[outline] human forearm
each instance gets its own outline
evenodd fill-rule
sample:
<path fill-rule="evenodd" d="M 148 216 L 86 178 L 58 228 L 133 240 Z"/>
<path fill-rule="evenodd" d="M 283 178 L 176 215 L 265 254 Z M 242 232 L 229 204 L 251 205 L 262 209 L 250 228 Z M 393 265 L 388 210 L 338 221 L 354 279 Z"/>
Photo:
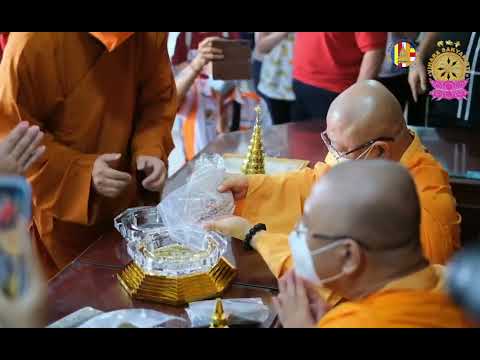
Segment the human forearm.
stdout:
<path fill-rule="evenodd" d="M 361 81 L 371 79 L 375 79 L 378 75 L 385 56 L 385 49 L 383 48 L 367 51 L 364 55 L 361 65 L 360 71 L 358 76 L 357 81 Z"/>
<path fill-rule="evenodd" d="M 203 69 L 196 67 L 193 63 L 186 66 L 180 71 L 178 73 L 175 77 L 176 88 L 177 90 L 178 102 L 181 103 L 189 90 L 192 86 L 195 80 L 201 71 Z"/>
<path fill-rule="evenodd" d="M 284 39 L 288 36 L 288 32 L 272 32 L 270 33 L 262 32 L 258 34 L 257 39 L 256 48 L 259 54 L 267 54 Z"/>
<path fill-rule="evenodd" d="M 432 52 L 435 46 L 435 43 L 438 38 L 439 33 L 437 32 L 426 32 L 423 39 L 422 40 L 419 45 L 417 50 L 416 57 L 417 61 L 419 61 L 423 63 L 427 60 L 427 56 L 429 56 Z"/>

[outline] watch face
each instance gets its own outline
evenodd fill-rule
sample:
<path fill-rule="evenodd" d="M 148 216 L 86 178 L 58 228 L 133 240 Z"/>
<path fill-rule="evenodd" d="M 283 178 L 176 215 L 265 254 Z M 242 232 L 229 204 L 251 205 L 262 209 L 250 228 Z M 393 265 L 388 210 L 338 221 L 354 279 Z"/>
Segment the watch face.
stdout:
<path fill-rule="evenodd" d="M 3 188 L 0 192 L 0 294 L 7 298 L 11 299 L 21 296 L 25 291 L 27 287 L 27 264 L 25 255 L 29 248 L 28 243 L 29 239 L 25 221 L 21 221 L 19 201 L 21 201 L 21 197 L 16 196 L 15 192 L 10 190 L 4 191 Z"/>

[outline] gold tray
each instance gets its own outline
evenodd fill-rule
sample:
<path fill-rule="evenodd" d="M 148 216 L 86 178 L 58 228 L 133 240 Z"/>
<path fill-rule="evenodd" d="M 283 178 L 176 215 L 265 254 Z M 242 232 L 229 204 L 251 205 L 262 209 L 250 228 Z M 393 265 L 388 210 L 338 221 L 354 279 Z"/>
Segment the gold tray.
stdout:
<path fill-rule="evenodd" d="M 267 175 L 273 175 L 282 173 L 301 170 L 309 165 L 309 161 L 305 160 L 291 159 L 285 158 L 265 157 L 265 170 Z M 241 167 L 245 158 L 245 155 L 228 153 L 224 153 L 223 156 L 225 162 L 226 172 L 233 174 L 241 174 Z"/>
<path fill-rule="evenodd" d="M 237 269 L 222 257 L 218 262 L 208 273 L 204 273 L 175 277 L 160 276 L 147 274 L 132 261 L 124 269 L 117 277 L 120 283 L 130 296 L 136 299 L 156 302 L 170 305 L 179 306 L 184 305 L 190 302 L 202 300 L 219 296 L 230 284 L 237 274 Z"/>

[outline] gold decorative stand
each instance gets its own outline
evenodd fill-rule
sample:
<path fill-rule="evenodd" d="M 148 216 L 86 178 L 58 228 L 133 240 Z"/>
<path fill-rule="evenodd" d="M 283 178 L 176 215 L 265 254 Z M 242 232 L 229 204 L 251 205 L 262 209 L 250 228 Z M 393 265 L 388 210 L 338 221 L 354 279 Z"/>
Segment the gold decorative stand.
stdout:
<path fill-rule="evenodd" d="M 120 283 L 130 296 L 136 299 L 156 302 L 170 305 L 179 306 L 184 305 L 190 302 L 202 300 L 219 296 L 228 286 L 237 274 L 238 270 L 223 257 L 222 257 L 214 267 L 208 272 L 175 277 L 153 275 L 145 273 L 135 262 L 131 261 L 117 277 Z"/>

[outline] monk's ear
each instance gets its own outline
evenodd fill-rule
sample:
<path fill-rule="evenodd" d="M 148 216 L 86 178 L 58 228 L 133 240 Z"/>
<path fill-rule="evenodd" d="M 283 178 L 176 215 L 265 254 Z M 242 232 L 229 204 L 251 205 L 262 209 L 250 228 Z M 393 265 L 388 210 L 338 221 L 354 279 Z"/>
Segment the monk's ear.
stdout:
<path fill-rule="evenodd" d="M 362 250 L 360 246 L 359 246 L 357 242 L 351 239 L 346 239 L 344 250 L 345 251 L 344 256 L 345 262 L 344 260 L 342 271 L 343 273 L 348 275 L 353 273 L 361 266 Z"/>
<path fill-rule="evenodd" d="M 376 143 L 376 146 L 378 153 L 377 157 L 386 160 L 391 160 L 391 152 L 389 144 L 387 142 L 383 142 L 381 141 Z"/>

